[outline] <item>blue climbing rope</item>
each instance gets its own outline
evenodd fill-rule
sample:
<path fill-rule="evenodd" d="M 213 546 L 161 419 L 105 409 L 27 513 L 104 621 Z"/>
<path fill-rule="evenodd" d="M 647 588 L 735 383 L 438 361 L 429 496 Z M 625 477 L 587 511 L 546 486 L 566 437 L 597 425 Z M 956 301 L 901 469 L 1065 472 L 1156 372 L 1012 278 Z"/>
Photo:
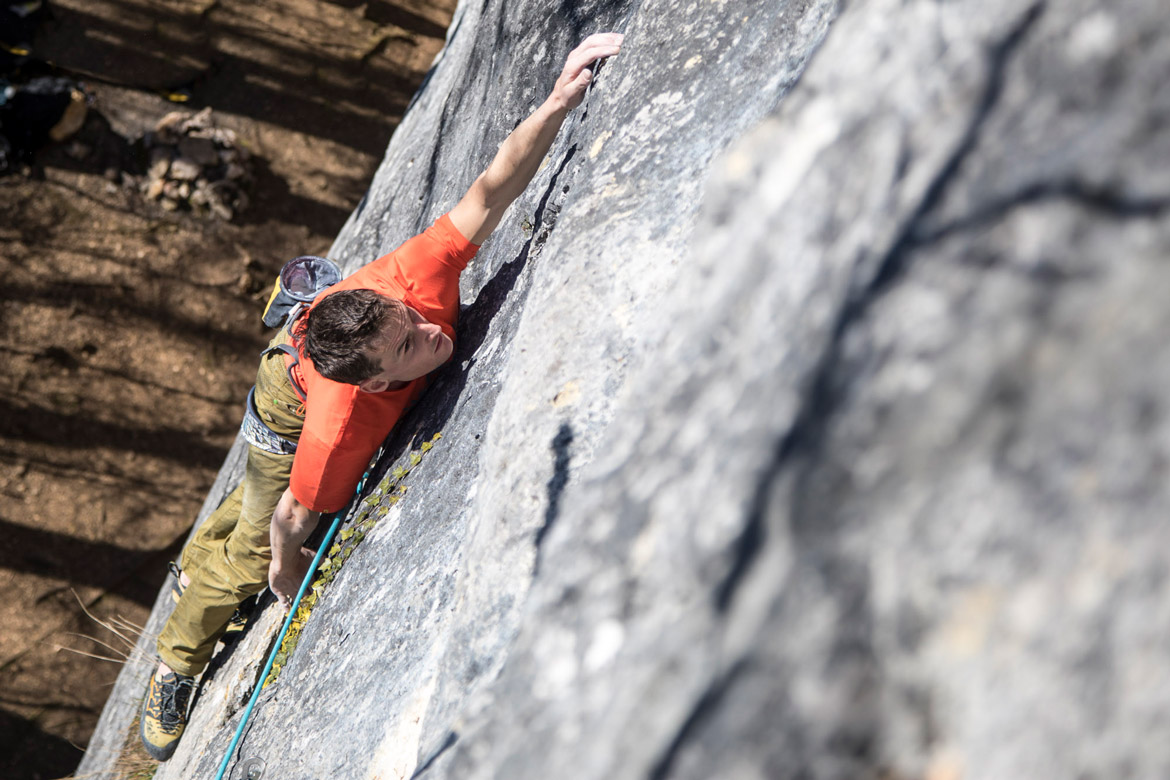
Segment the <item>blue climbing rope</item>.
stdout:
<path fill-rule="evenodd" d="M 338 513 L 335 517 L 291 606 L 264 668 L 257 682 L 241 720 L 217 773 L 215 780 L 222 779 L 239 742 L 249 718 L 263 688 L 263 684 L 270 672 L 277 654 L 294 617 L 302 597 L 313 578 L 321 559 L 331 543 L 333 537 L 343 518 L 343 513 Z"/>
<path fill-rule="evenodd" d="M 293 601 L 263 670 L 256 684 L 243 715 L 214 780 L 222 780 L 239 743 L 247 723 L 273 665 L 277 654 L 293 620 L 302 597 L 313 579 L 321 560 L 330 546 L 338 528 L 347 514 L 344 509 L 336 514 Z M 370 473 L 368 470 L 360 480 L 355 492 L 355 497 L 360 495 Z"/>

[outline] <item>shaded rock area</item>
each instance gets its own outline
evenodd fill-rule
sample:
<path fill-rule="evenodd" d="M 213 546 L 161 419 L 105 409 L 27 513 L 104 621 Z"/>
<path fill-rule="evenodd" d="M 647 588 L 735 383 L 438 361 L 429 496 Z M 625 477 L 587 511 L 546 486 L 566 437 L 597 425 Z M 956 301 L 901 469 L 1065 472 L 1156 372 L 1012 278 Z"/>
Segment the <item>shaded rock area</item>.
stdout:
<path fill-rule="evenodd" d="M 350 271 L 424 227 L 453 204 L 510 129 L 543 97 L 567 51 L 586 31 L 625 31 L 626 51 L 601 69 L 586 102 L 568 121 L 540 174 L 463 277 L 464 310 L 455 358 L 386 445 L 381 472 L 404 463 L 411 442 L 444 436 L 408 478 L 406 498 L 391 506 L 321 599 L 279 681 L 265 690 L 233 764 L 264 762 L 266 778 L 1162 778 L 1170 771 L 1170 751 L 1158 725 L 1170 715 L 1167 427 L 1170 162 L 1170 51 L 1165 14 L 1149 0 L 1062 3 L 792 2 L 745 10 L 726 4 L 647 0 L 637 3 L 459 5 L 442 55 L 397 132 L 372 187 L 330 252 Z M 155 778 L 214 777 L 279 616 L 269 607 L 240 646 L 205 678 L 188 736 Z M 124 670 L 80 773 L 108 776 L 149 669 L 145 663 Z M 229 459 L 209 506 L 239 470 Z"/>

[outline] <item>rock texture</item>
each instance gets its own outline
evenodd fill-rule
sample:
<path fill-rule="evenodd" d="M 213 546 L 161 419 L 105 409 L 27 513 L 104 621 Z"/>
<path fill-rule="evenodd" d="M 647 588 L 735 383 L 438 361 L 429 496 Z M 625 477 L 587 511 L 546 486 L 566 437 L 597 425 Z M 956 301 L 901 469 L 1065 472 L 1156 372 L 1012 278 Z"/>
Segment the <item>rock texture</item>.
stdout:
<path fill-rule="evenodd" d="M 403 462 L 411 442 L 444 435 L 407 479 L 409 489 L 354 554 L 318 605 L 279 681 L 265 690 L 234 763 L 263 762 L 265 778 L 1063 778 L 1166 777 L 1170 751 L 1158 725 L 1170 716 L 1167 422 L 1170 162 L 1170 23 L 1156 2 L 1069 3 L 793 2 L 767 5 L 649 0 L 640 2 L 461 4 L 444 51 L 392 142 L 377 178 L 332 250 L 349 270 L 411 235 L 452 205 L 506 134 L 541 98 L 574 41 L 599 28 L 626 32 L 626 52 L 603 67 L 584 106 L 569 119 L 543 170 L 464 276 L 465 309 L 456 357 L 386 446 L 382 470 Z M 189 733 L 158 779 L 213 777 L 278 618 L 270 608 L 204 684 Z M 125 670 L 81 771 L 108 777 L 148 667 Z"/>

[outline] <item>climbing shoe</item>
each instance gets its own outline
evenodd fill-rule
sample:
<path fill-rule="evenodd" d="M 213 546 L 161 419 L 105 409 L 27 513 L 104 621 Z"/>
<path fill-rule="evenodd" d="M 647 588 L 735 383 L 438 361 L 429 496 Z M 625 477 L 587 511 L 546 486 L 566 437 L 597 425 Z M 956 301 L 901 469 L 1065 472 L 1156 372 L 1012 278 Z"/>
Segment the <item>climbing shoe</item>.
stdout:
<path fill-rule="evenodd" d="M 222 637 L 225 642 L 232 642 L 246 627 L 249 616 L 256 603 L 256 597 L 252 596 L 233 612 Z M 182 570 L 176 562 L 172 561 L 168 563 L 168 570 L 172 576 L 171 585 L 171 599 L 176 606 L 186 589 L 181 580 Z"/>
<path fill-rule="evenodd" d="M 172 756 L 184 731 L 187 720 L 187 709 L 194 686 L 194 678 L 171 672 L 160 678 L 155 674 L 151 676 L 140 718 L 140 733 L 146 751 L 156 760 L 165 761 Z"/>

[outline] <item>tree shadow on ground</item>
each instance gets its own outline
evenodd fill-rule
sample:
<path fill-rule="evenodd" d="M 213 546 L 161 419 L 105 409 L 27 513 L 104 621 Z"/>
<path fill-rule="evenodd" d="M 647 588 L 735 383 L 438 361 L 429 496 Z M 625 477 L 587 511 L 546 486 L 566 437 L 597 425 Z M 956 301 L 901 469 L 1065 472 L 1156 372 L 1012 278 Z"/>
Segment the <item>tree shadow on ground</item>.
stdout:
<path fill-rule="evenodd" d="M 84 751 L 65 740 L 45 732 L 34 722 L 0 709 L 0 731 L 4 736 L 5 749 L 0 752 L 0 777 L 9 778 L 25 777 L 29 780 L 46 780 L 69 775 L 80 761 Z M 29 776 L 22 773 L 30 766 L 37 766 L 36 774 Z"/>
<path fill-rule="evenodd" d="M 355 13 L 346 18 L 350 26 L 329 39 L 316 18 L 286 20 L 280 36 L 244 8 L 215 2 L 206 8 L 113 0 L 98 6 L 54 7 L 53 19 L 40 30 L 33 51 L 76 77 L 161 93 L 181 93 L 190 109 L 206 106 L 286 127 L 291 130 L 335 141 L 368 154 L 379 155 L 388 137 L 386 117 L 401 116 L 425 70 L 397 64 L 402 56 L 385 56 L 391 43 L 408 52 L 422 39 L 442 40 L 446 28 L 421 13 L 382 2 L 365 4 L 364 21 Z M 355 9 L 359 6 L 345 2 L 333 5 Z"/>
<path fill-rule="evenodd" d="M 158 572 L 165 570 L 165 562 L 178 554 L 186 536 L 186 531 L 163 548 L 156 550 L 138 550 L 21 525 L 0 516 L 0 534 L 6 541 L 0 548 L 0 569 L 33 574 L 47 578 L 67 582 L 71 586 L 95 587 L 147 607 L 153 605 L 158 592 Z M 37 602 L 57 594 L 62 588 L 54 588 L 41 595 Z"/>

